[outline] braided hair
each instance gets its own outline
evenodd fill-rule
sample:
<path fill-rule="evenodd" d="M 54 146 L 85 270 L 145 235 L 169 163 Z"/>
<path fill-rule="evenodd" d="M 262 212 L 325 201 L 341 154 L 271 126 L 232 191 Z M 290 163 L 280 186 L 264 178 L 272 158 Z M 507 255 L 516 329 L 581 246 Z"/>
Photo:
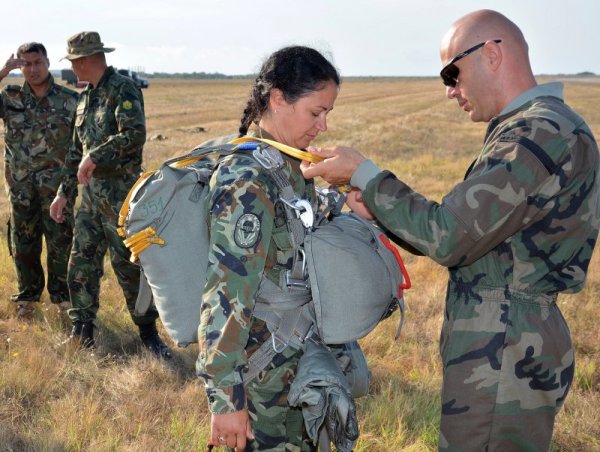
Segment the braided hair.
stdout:
<path fill-rule="evenodd" d="M 271 90 L 275 88 L 281 90 L 286 101 L 291 104 L 302 97 L 320 89 L 323 83 L 333 81 L 338 87 L 340 83 L 340 76 L 332 64 L 319 52 L 311 48 L 303 46 L 289 46 L 274 52 L 264 63 L 253 85 L 246 107 L 243 112 L 239 129 L 240 136 L 246 135 L 252 123 L 258 124 L 259 120 L 268 109 Z"/>

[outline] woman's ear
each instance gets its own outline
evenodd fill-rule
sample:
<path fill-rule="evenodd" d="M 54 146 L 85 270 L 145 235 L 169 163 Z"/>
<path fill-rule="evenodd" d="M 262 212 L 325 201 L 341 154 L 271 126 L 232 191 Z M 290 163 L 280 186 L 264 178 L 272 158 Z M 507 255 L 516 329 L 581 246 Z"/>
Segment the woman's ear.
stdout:
<path fill-rule="evenodd" d="M 275 112 L 278 110 L 283 108 L 287 103 L 284 96 L 282 91 L 276 88 L 272 88 L 270 94 L 269 103 L 270 111 Z"/>

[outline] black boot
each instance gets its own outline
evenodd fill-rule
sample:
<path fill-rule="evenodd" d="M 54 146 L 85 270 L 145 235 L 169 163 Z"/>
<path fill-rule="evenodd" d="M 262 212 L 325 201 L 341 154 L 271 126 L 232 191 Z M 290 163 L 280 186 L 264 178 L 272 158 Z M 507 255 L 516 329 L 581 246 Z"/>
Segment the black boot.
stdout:
<path fill-rule="evenodd" d="M 144 346 L 159 358 L 170 359 L 172 355 L 171 351 L 167 345 L 163 342 L 158 333 L 155 323 L 144 325 L 138 325 L 140 333 L 140 337 Z"/>
<path fill-rule="evenodd" d="M 69 338 L 69 342 L 73 343 L 85 348 L 92 348 L 95 346 L 94 331 L 94 326 L 93 321 L 83 321 L 77 320 L 73 322 L 71 334 Z"/>

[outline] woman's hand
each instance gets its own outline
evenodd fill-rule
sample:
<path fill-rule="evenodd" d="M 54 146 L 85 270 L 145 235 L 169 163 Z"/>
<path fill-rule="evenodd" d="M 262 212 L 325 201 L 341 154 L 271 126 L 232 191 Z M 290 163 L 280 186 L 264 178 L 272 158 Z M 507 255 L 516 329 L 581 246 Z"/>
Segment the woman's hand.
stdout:
<path fill-rule="evenodd" d="M 211 419 L 211 430 L 210 443 L 214 446 L 225 446 L 241 452 L 245 449 L 247 440 L 253 440 L 254 438 L 247 410 L 246 409 L 232 413 L 218 414 L 212 414 Z"/>

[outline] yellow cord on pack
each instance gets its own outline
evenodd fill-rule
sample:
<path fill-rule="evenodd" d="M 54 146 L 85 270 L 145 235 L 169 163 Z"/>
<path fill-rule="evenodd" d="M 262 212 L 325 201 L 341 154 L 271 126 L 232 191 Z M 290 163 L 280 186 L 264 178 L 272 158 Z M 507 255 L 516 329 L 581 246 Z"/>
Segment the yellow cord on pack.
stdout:
<path fill-rule="evenodd" d="M 124 244 L 131 252 L 131 262 L 135 263 L 138 259 L 139 254 L 153 244 L 156 244 L 161 246 L 165 244 L 164 240 L 156 236 L 156 231 L 153 227 L 148 227 L 134 234 L 130 237 L 124 240 Z"/>
<path fill-rule="evenodd" d="M 136 262 L 140 253 L 153 244 L 161 245 L 165 244 L 164 240 L 156 236 L 156 231 L 151 226 L 134 234 L 124 240 L 124 243 L 131 252 L 131 261 Z M 230 141 L 230 144 L 239 144 L 252 141 L 258 141 L 269 145 L 292 157 L 313 163 L 317 163 L 323 160 L 324 158 L 278 142 L 273 140 L 249 136 L 245 136 Z M 156 173 L 154 170 L 143 174 L 133 186 L 123 204 L 120 210 L 118 222 L 118 232 L 121 237 L 126 237 L 125 224 L 131 200 L 146 180 Z M 208 157 L 210 155 L 202 155 L 185 158 L 169 165 L 176 168 L 182 168 Z"/>
<path fill-rule="evenodd" d="M 126 218 L 128 214 L 129 210 L 130 202 L 139 188 L 143 185 L 143 183 L 153 175 L 154 175 L 155 171 L 148 171 L 143 174 L 135 183 L 128 193 L 121 207 L 117 224 L 118 225 L 117 232 L 120 237 L 126 237 L 125 224 Z"/>
<path fill-rule="evenodd" d="M 263 142 L 271 146 L 292 157 L 312 163 L 317 163 L 325 159 L 324 158 L 306 151 L 301 150 L 270 139 L 261 138 L 249 136 L 244 136 L 230 141 L 231 144 L 238 144 L 251 141 L 258 141 Z"/>

